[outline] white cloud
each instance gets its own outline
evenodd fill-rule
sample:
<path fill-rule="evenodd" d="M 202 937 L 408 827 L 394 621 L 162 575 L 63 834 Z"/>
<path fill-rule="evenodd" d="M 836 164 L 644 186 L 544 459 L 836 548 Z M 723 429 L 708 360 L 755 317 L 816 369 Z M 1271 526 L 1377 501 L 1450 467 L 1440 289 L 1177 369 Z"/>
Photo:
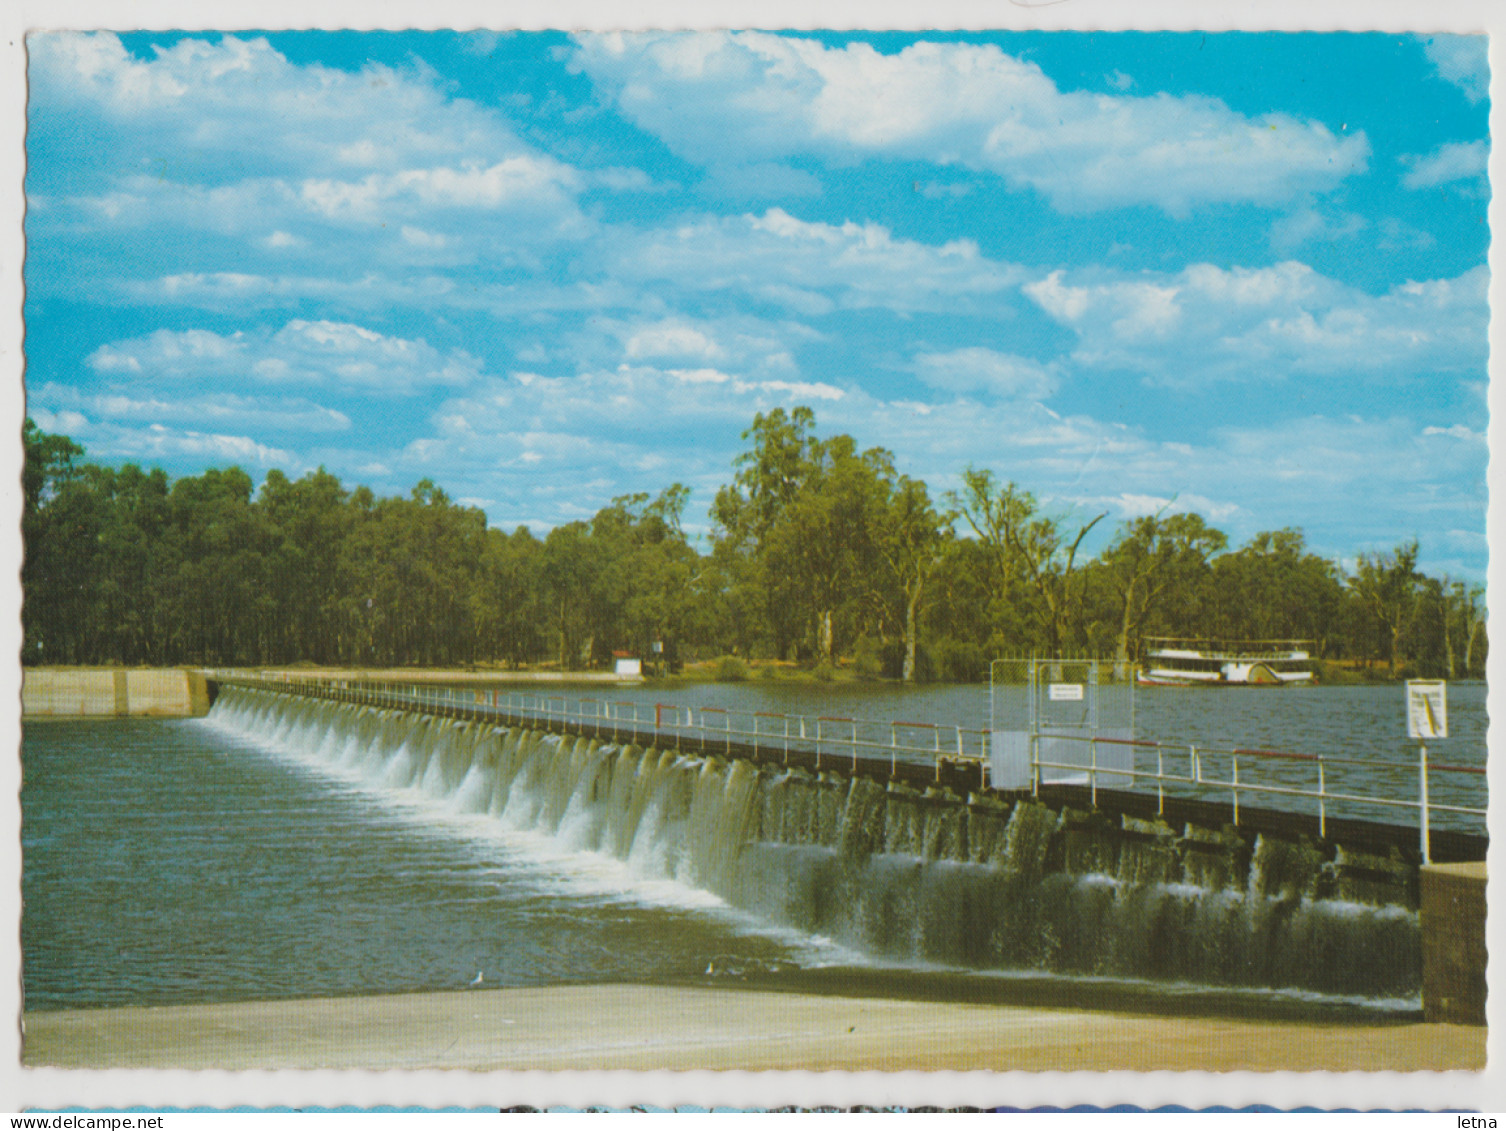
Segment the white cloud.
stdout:
<path fill-rule="evenodd" d="M 1428 426 L 1422 429 L 1422 436 L 1446 436 L 1485 445 L 1488 441 L 1485 432 L 1476 431 L 1462 424 L 1457 424 L 1448 427 L 1436 426 Z"/>
<path fill-rule="evenodd" d="M 1477 103 L 1487 97 L 1489 88 L 1488 38 L 1484 35 L 1438 35 L 1424 42 L 1424 51 L 1438 76 L 1458 87 L 1470 102 Z"/>
<path fill-rule="evenodd" d="M 552 159 L 534 155 L 518 155 L 484 168 L 472 166 L 405 169 L 395 173 L 372 174 L 357 182 L 328 179 L 307 179 L 298 186 L 299 197 L 310 209 L 329 218 L 382 222 L 393 204 L 403 203 L 428 216 L 432 209 L 450 208 L 488 210 L 525 204 L 542 204 L 566 214 L 572 211 L 568 198 L 579 183 L 572 169 Z"/>
<path fill-rule="evenodd" d="M 1059 270 L 1023 288 L 1050 316 L 1078 333 L 1074 360 L 1083 366 L 1139 370 L 1156 383 L 1194 385 L 1213 379 L 1279 379 L 1292 374 L 1415 373 L 1483 369 L 1487 321 L 1485 267 L 1456 278 L 1404 284 L 1376 297 L 1331 280 L 1298 263 L 1288 262 L 1261 269 L 1231 269 L 1198 263 L 1176 274 L 1146 277 L 1080 271 L 1081 282 L 1069 282 L 1069 273 Z"/>
<path fill-rule="evenodd" d="M 140 428 L 100 423 L 84 434 L 90 459 L 110 461 L 131 460 L 145 463 L 187 459 L 202 465 L 219 466 L 234 464 L 265 468 L 277 467 L 297 473 L 304 469 L 290 451 L 266 445 L 249 436 L 175 428 L 156 423 Z"/>
<path fill-rule="evenodd" d="M 1409 167 L 1401 183 L 1409 189 L 1422 189 L 1459 181 L 1479 180 L 1483 183 L 1487 170 L 1489 157 L 1488 142 L 1481 140 L 1476 141 L 1448 143 L 1431 153 L 1424 155 L 1404 156 L 1401 161 Z"/>
<path fill-rule="evenodd" d="M 54 138 L 79 176 L 52 189 L 49 213 L 36 220 L 76 239 L 70 219 L 107 232 L 124 227 L 161 226 L 179 240 L 185 228 L 241 237 L 262 251 L 298 248 L 326 260 L 343 255 L 357 261 L 377 256 L 431 255 L 434 248 L 398 236 L 404 226 L 439 239 L 459 237 L 466 258 L 498 254 L 498 249 L 580 236 L 591 228 L 575 199 L 595 179 L 527 145 L 499 113 L 448 93 L 441 78 L 418 63 L 399 70 L 370 63 L 357 72 L 293 63 L 260 38 L 184 39 L 144 60 L 133 57 L 112 33 L 36 33 L 28 38 L 32 104 L 37 126 Z M 615 185 L 626 185 L 629 171 L 605 170 L 598 175 Z M 352 248 L 341 230 L 359 234 L 363 246 Z"/>
<path fill-rule="evenodd" d="M 1315 208 L 1302 208 L 1279 218 L 1271 225 L 1271 242 L 1277 248 L 1289 252 L 1305 244 L 1313 242 L 1335 242 L 1355 236 L 1367 228 L 1367 221 L 1357 214 L 1344 212 L 1330 215 Z"/>
<path fill-rule="evenodd" d="M 209 383 L 294 384 L 355 389 L 370 392 L 406 394 L 437 386 L 466 385 L 482 376 L 481 362 L 462 350 L 439 351 L 423 340 L 387 336 L 354 324 L 324 320 L 292 320 L 275 333 L 248 330 L 225 336 L 202 330 L 176 331 L 160 330 L 144 337 L 99 346 L 86 361 L 102 377 L 122 379 L 133 385 L 160 381 Z"/>
<path fill-rule="evenodd" d="M 72 410 L 51 410 L 40 404 L 28 402 L 27 413 L 42 431 L 57 434 L 64 434 L 77 438 L 90 428 L 90 422 L 83 414 Z"/>
<path fill-rule="evenodd" d="M 1377 224 L 1381 237 L 1377 240 L 1376 247 L 1381 250 L 1405 250 L 1410 251 L 1427 250 L 1437 245 L 1437 239 L 1432 233 L 1418 228 L 1393 217 L 1384 217 Z"/>
<path fill-rule="evenodd" d="M 1104 509 L 1121 520 L 1126 520 L 1161 513 L 1196 513 L 1215 524 L 1239 518 L 1243 509 L 1236 503 L 1215 500 L 1199 494 L 1183 494 L 1167 496 L 1121 492 L 1116 495 L 1082 500 L 1082 505 L 1093 510 Z"/>
<path fill-rule="evenodd" d="M 1237 201 L 1269 205 L 1328 188 L 1366 167 L 1370 146 L 1361 133 L 1338 138 L 1323 124 L 1274 113 L 1251 119 L 1208 97 L 1159 94 L 1141 97 L 1061 90 L 1037 65 L 1006 55 L 995 46 L 920 42 L 889 56 L 857 42 L 838 49 L 807 39 L 752 32 L 709 32 L 689 34 L 606 34 L 579 37 L 573 62 L 612 97 L 622 112 L 687 160 L 717 168 L 751 166 L 811 153 L 839 166 L 865 157 L 924 160 L 998 174 L 1014 186 L 1035 188 L 1060 209 L 1082 211 L 1148 203 L 1176 213 L 1200 203 Z"/>
<path fill-rule="evenodd" d="M 715 360 L 723 355 L 723 349 L 703 331 L 678 320 L 667 320 L 654 325 L 644 327 L 632 333 L 626 342 L 624 352 L 629 359 L 689 358 Z"/>
<path fill-rule="evenodd" d="M 916 374 L 930 387 L 958 392 L 979 392 L 1002 398 L 1043 399 L 1050 397 L 1058 385 L 1058 378 L 1052 368 L 1030 359 L 979 347 L 966 347 L 944 352 L 924 352 L 916 355 L 913 363 Z"/>
<path fill-rule="evenodd" d="M 523 342 L 514 352 L 518 360 L 534 366 L 583 371 L 614 367 L 623 363 L 686 371 L 720 369 L 753 380 L 791 379 L 800 372 L 793 352 L 798 346 L 818 341 L 822 337 L 809 327 L 793 320 L 768 320 L 735 313 L 695 318 L 680 313 L 666 317 L 602 316 L 566 320 L 575 328 L 560 328 L 533 343 Z"/>
<path fill-rule="evenodd" d="M 166 398 L 133 396 L 123 393 L 85 393 L 73 387 L 50 382 L 30 391 L 31 397 L 57 411 L 59 406 L 73 406 L 69 411 L 85 428 L 88 424 L 78 409 L 101 422 L 137 421 L 205 425 L 216 424 L 243 429 L 272 430 L 317 433 L 340 432 L 351 428 L 350 418 L 343 413 L 300 397 L 241 396 L 229 394 Z"/>
<path fill-rule="evenodd" d="M 171 151 L 175 166 L 159 165 L 148 172 L 188 180 L 233 156 L 237 166 L 276 176 L 313 169 L 423 167 L 465 159 L 492 161 L 527 150 L 502 118 L 473 102 L 448 96 L 439 77 L 417 65 L 402 71 L 372 63 L 355 72 L 293 63 L 262 38 L 185 38 L 145 59 L 135 58 L 112 33 L 42 32 L 27 36 L 29 75 L 35 105 L 47 113 L 67 112 L 92 127 L 79 133 L 73 145 L 98 145 L 100 131 L 150 137 L 152 144 L 121 154 L 124 158 Z"/>
<path fill-rule="evenodd" d="M 986 259 L 971 240 L 955 240 L 938 246 L 897 238 L 879 224 L 806 222 L 777 207 L 757 215 L 691 221 L 674 228 L 621 236 L 607 269 L 627 278 L 667 280 L 691 290 L 733 290 L 810 316 L 838 309 L 886 308 L 901 311 L 931 310 L 953 312 L 984 305 L 997 314 L 1000 300 L 1023 276 L 1018 268 Z"/>
<path fill-rule="evenodd" d="M 974 184 L 966 182 L 948 182 L 928 181 L 923 183 L 917 182 L 914 186 L 915 191 L 919 192 L 921 196 L 927 199 L 944 199 L 948 198 L 957 199 L 969 194 L 974 190 Z"/>

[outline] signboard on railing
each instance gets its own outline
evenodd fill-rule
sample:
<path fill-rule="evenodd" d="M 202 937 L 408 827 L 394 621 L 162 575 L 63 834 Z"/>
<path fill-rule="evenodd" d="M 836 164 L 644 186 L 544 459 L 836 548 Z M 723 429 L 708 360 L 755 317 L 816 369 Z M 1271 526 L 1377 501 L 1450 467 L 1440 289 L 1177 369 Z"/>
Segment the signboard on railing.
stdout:
<path fill-rule="evenodd" d="M 1048 690 L 1049 700 L 1058 702 L 1065 701 L 1082 701 L 1084 697 L 1084 685 L 1080 683 L 1050 683 Z"/>
<path fill-rule="evenodd" d="M 1408 729 L 1409 737 L 1423 741 L 1448 738 L 1446 695 L 1446 685 L 1444 681 L 1411 680 L 1406 682 Z"/>

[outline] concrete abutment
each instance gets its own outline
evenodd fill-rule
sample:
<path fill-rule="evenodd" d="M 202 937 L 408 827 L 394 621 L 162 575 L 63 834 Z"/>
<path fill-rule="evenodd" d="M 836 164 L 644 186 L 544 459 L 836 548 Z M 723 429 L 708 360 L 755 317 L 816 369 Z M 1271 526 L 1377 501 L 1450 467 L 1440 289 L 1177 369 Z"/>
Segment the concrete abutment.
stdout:
<path fill-rule="evenodd" d="M 201 717 L 208 713 L 212 700 L 210 685 L 203 672 L 192 669 L 96 669 L 92 670 L 31 668 L 23 669 L 22 710 L 24 719 L 103 717 Z"/>

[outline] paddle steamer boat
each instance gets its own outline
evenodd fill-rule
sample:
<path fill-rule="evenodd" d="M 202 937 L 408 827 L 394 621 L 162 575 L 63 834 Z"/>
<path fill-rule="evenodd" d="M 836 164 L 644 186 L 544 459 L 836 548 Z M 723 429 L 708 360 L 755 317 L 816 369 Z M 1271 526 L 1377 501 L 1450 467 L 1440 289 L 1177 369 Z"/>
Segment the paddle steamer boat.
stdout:
<path fill-rule="evenodd" d="M 1149 637 L 1144 640 L 1144 660 L 1137 674 L 1138 683 L 1149 685 L 1182 686 L 1279 686 L 1311 683 L 1314 678 L 1310 665 L 1309 640 L 1219 640 L 1188 638 Z"/>

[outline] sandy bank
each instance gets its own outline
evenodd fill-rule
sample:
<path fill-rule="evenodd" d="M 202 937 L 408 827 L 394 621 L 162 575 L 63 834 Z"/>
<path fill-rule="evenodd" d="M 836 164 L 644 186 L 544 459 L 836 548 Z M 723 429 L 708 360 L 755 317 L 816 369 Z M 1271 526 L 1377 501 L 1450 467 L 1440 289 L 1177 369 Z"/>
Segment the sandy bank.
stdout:
<path fill-rule="evenodd" d="M 1358 1024 L 1163 1016 L 1004 1005 L 825 996 L 767 991 L 610 985 L 492 990 L 220 1005 L 141 1007 L 33 1013 L 25 1015 L 25 1065 L 90 1068 L 632 1069 L 861 1070 L 1406 1071 L 1484 1068 L 1486 1029 L 1446 1024 Z"/>

